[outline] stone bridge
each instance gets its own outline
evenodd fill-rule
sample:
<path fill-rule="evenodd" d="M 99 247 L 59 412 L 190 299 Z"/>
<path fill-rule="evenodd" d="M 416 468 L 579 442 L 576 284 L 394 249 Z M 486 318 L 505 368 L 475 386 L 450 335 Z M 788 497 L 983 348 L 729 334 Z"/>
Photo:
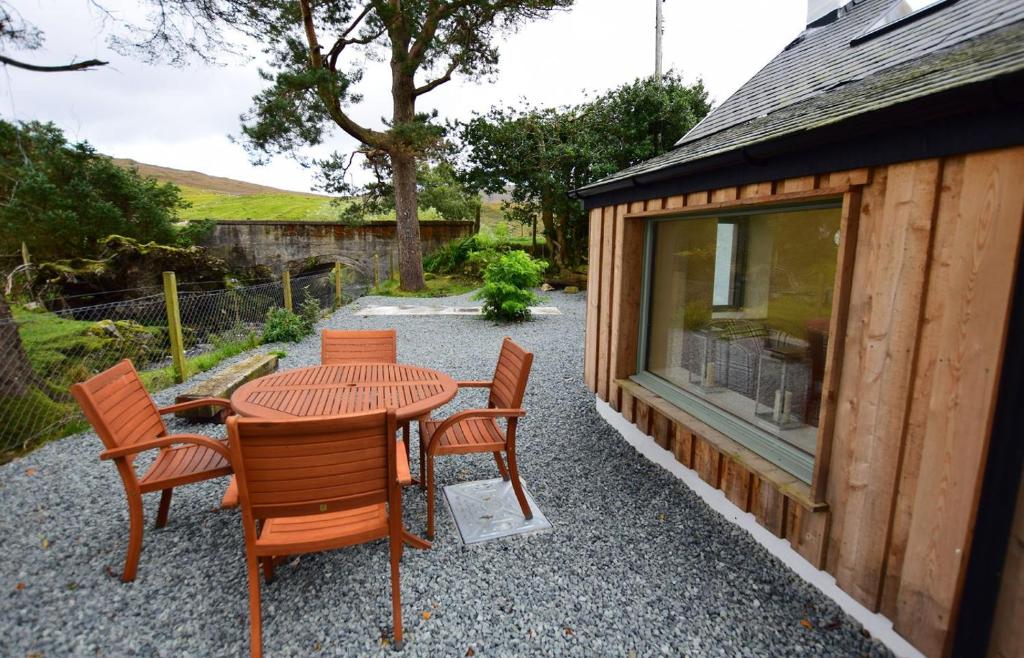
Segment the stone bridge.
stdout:
<path fill-rule="evenodd" d="M 203 243 L 214 254 L 226 260 L 234 267 L 246 268 L 260 265 L 267 266 L 278 276 L 286 269 L 292 272 L 300 272 L 340 262 L 357 273 L 356 279 L 372 280 L 376 261 L 381 278 L 386 278 L 393 257 L 397 267 L 396 223 L 392 221 L 378 221 L 357 225 L 312 221 L 224 221 L 217 221 L 214 231 Z M 423 254 L 427 255 L 446 242 L 473 234 L 475 223 L 456 221 L 423 221 L 420 225 Z"/>

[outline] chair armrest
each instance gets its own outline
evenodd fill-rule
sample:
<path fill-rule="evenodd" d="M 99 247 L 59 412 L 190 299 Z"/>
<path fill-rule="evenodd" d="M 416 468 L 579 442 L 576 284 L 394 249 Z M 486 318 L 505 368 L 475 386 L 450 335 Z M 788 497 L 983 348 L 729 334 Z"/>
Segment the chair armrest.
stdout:
<path fill-rule="evenodd" d="M 430 451 L 435 450 L 433 438 L 442 434 L 455 425 L 462 421 L 474 418 L 511 418 L 522 417 L 526 415 L 526 410 L 519 408 L 490 408 L 488 409 L 474 409 L 461 411 L 454 414 L 443 421 L 428 439 L 427 450 Z"/>
<path fill-rule="evenodd" d="M 158 410 L 161 415 L 172 413 L 185 410 L 203 407 L 218 406 L 225 408 L 229 415 L 235 413 L 229 400 L 221 398 L 215 398 L 211 397 L 187 401 L 171 405 Z"/>
<path fill-rule="evenodd" d="M 408 485 L 412 484 L 412 478 L 408 458 L 406 454 L 403 440 L 398 440 L 396 447 L 396 462 L 398 483 L 401 485 Z"/>
<path fill-rule="evenodd" d="M 493 385 L 493 381 L 456 381 L 457 386 L 460 388 L 489 388 Z"/>
<path fill-rule="evenodd" d="M 226 446 L 222 442 L 201 435 L 191 434 L 176 434 L 140 442 L 132 445 L 103 451 L 100 455 L 101 460 L 121 458 L 149 450 L 166 447 L 176 444 L 185 443 L 206 447 L 220 454 L 230 461 L 230 455 Z"/>

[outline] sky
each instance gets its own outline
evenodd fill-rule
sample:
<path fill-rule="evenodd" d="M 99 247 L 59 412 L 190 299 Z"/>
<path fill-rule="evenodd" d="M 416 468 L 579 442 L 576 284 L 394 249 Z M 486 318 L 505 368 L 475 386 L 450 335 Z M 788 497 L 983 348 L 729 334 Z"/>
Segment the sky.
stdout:
<path fill-rule="evenodd" d="M 253 166 L 243 148 L 229 138 L 239 133 L 239 116 L 249 108 L 252 96 L 266 85 L 258 76 L 259 60 L 226 59 L 219 66 L 193 62 L 182 68 L 141 63 L 114 53 L 106 41 L 112 29 L 89 0 L 13 0 L 22 15 L 43 30 L 46 40 L 42 49 L 11 54 L 40 65 L 98 57 L 111 65 L 87 72 L 43 74 L 0 66 L 0 114 L 4 119 L 53 121 L 74 141 L 85 140 L 107 155 L 307 192 L 315 181 L 311 171 L 282 156 L 263 166 Z M 442 119 L 463 119 L 494 106 L 514 105 L 523 99 L 541 107 L 581 102 L 585 91 L 598 93 L 654 72 L 655 0 L 577 0 L 574 7 L 501 38 L 499 73 L 486 81 L 455 80 L 419 98 L 418 110 L 438 109 Z M 688 82 L 702 79 L 716 105 L 722 102 L 794 38 L 805 27 L 806 0 L 664 0 L 664 68 L 679 71 Z M 358 90 L 366 97 L 351 113 L 366 126 L 379 127 L 380 117 L 390 115 L 389 76 L 385 64 L 370 64 Z M 105 9 L 126 17 L 138 15 L 139 0 L 99 0 Z M 339 132 L 331 141 L 330 149 L 351 150 L 356 142 Z"/>

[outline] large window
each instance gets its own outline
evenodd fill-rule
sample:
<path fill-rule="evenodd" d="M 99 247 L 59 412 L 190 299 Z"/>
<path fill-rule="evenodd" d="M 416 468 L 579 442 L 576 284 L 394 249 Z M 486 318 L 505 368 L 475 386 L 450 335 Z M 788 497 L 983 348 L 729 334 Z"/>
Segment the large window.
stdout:
<path fill-rule="evenodd" d="M 652 221 L 648 229 L 648 260 L 645 339 L 639 379 L 705 421 L 809 483 L 816 446 L 839 240 L 839 207 L 812 208 Z"/>

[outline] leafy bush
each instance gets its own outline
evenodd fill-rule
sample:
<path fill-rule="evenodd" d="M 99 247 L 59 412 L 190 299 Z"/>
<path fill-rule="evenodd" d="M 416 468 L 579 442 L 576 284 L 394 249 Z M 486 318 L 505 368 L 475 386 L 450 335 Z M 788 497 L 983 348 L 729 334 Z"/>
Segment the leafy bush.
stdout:
<path fill-rule="evenodd" d="M 424 269 L 428 272 L 439 274 L 449 274 L 461 272 L 463 266 L 470 254 L 478 249 L 476 235 L 464 238 L 456 239 L 443 245 L 424 259 Z"/>
<path fill-rule="evenodd" d="M 466 274 L 479 277 L 489 263 L 497 259 L 500 255 L 512 249 L 506 224 L 499 224 L 488 231 L 482 231 L 475 235 L 451 241 L 441 246 L 424 260 L 424 270 L 437 274 Z"/>
<path fill-rule="evenodd" d="M 263 331 L 263 342 L 298 342 L 312 331 L 300 316 L 284 308 L 273 308 L 268 311 Z"/>
<path fill-rule="evenodd" d="M 299 315 L 308 333 L 312 332 L 315 325 L 320 319 L 322 315 L 322 310 L 318 300 L 306 292 L 299 309 Z"/>
<path fill-rule="evenodd" d="M 483 309 L 484 316 L 489 319 L 521 322 L 530 318 L 530 305 L 540 299 L 532 290 L 541 283 L 543 273 L 549 265 L 546 261 L 534 259 L 524 251 L 514 250 L 503 254 L 488 264 L 484 272 L 484 286 L 473 298 L 484 300 Z"/>
<path fill-rule="evenodd" d="M 212 234 L 216 227 L 216 221 L 211 219 L 196 219 L 183 222 L 176 226 L 175 239 L 176 246 L 183 247 L 188 247 L 197 245 Z"/>

